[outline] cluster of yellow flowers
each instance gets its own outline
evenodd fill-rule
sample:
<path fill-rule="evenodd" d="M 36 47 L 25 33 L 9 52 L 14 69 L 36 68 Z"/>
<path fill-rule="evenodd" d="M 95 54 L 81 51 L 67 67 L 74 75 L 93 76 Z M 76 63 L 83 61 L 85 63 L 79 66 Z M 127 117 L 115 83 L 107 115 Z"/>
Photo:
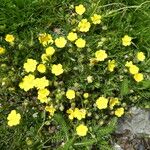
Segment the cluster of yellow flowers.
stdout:
<path fill-rule="evenodd" d="M 96 105 L 100 110 L 105 109 L 108 107 L 108 103 L 111 110 L 112 109 L 113 109 L 114 106 L 120 104 L 119 99 L 117 98 L 110 98 L 110 101 L 109 99 L 102 96 L 103 97 L 99 97 L 96 101 Z M 124 108 L 120 107 L 121 108 L 118 108 L 115 110 L 115 114 L 117 117 L 121 117 L 124 113 Z"/>
<path fill-rule="evenodd" d="M 129 71 L 133 76 L 135 80 L 135 81 L 139 82 L 143 80 L 144 78 L 143 74 L 141 73 L 139 73 L 139 68 L 135 65 L 134 65 L 132 61 L 127 62 L 129 61 L 127 61 L 125 65 L 129 70 Z M 142 52 L 138 52 L 137 55 L 137 59 L 140 61 L 144 61 L 145 57 L 144 53 Z"/>
<path fill-rule="evenodd" d="M 134 65 L 132 61 L 128 62 L 128 60 L 125 65 L 129 70 L 129 71 L 133 76 L 135 80 L 135 81 L 139 82 L 143 80 L 144 78 L 143 74 L 141 73 L 139 73 L 139 68 L 135 65 Z M 130 46 L 132 42 L 132 38 L 130 36 L 126 35 L 122 38 L 122 44 L 125 46 Z M 145 56 L 143 52 L 138 52 L 136 56 L 137 60 L 140 61 L 144 61 L 145 60 Z"/>
<path fill-rule="evenodd" d="M 15 44 L 14 43 L 15 37 L 11 34 L 7 34 L 5 37 L 5 41 L 9 43 L 11 45 Z M 6 49 L 5 48 L 0 46 L 0 55 L 4 54 L 6 51 Z"/>
<path fill-rule="evenodd" d="M 84 117 L 85 119 L 86 111 L 85 109 L 81 109 L 75 108 L 74 110 L 71 108 L 67 110 L 67 112 L 69 115 L 69 119 L 74 120 L 72 119 L 77 118 L 79 120 L 83 119 Z"/>
<path fill-rule="evenodd" d="M 46 103 L 45 111 L 49 112 L 49 117 L 53 116 L 57 108 L 51 100 L 50 96 L 54 93 L 49 90 L 50 82 L 46 74 L 56 76 L 60 76 L 66 71 L 64 66 L 58 62 L 57 64 L 49 64 L 50 61 L 58 50 L 64 48 L 69 43 L 75 45 L 78 49 L 82 49 L 86 47 L 87 42 L 80 34 L 76 34 L 79 32 L 84 33 L 89 31 L 92 25 L 92 24 L 96 25 L 101 23 L 102 16 L 98 14 L 93 14 L 89 20 L 85 18 L 81 19 L 78 23 L 77 27 L 73 30 L 68 33 L 66 37 L 64 36 L 60 36 L 54 39 L 50 34 L 45 33 L 39 34 L 38 38 L 40 43 L 44 48 L 44 52 L 41 56 L 41 62 L 37 62 L 37 61 L 31 58 L 27 59 L 23 66 L 24 72 L 25 70 L 25 75 L 19 85 L 20 88 L 27 92 L 31 89 L 35 88 L 37 91 L 37 99 L 42 103 Z M 108 109 L 112 111 L 113 110 L 115 116 L 120 117 L 124 114 L 124 108 L 120 106 L 119 98 L 114 97 L 112 98 L 108 98 L 101 96 L 94 102 L 96 107 L 101 110 Z M 108 59 L 107 65 L 107 69 L 112 73 L 117 65 L 116 60 L 107 58 L 109 58 L 107 50 L 99 49 L 94 52 L 94 58 L 90 58 L 90 66 L 96 63 L 100 63 L 104 61 Z M 78 119 L 78 121 L 82 120 L 86 117 L 88 109 L 84 106 L 80 107 L 80 106 L 76 107 L 71 105 L 66 112 L 70 120 Z M 143 81 L 143 74 L 139 72 L 139 68 L 130 61 L 125 64 L 126 67 L 128 67 L 129 71 L 134 77 L 137 82 Z M 8 116 L 8 125 L 11 126 L 19 124 L 20 122 L 21 115 L 17 114 L 14 109 Z M 66 97 L 70 103 L 75 102 L 77 96 L 78 98 L 77 90 L 72 90 L 75 88 L 69 88 L 64 92 Z M 88 131 L 88 127 L 81 122 L 76 128 L 77 135 L 82 136 L 86 136 Z M 85 6 L 81 5 L 75 6 L 75 12 L 80 16 L 84 14 L 86 10 Z M 122 38 L 122 45 L 126 46 L 130 46 L 132 42 L 132 38 L 127 35 Z M 145 57 L 144 52 L 138 52 L 136 57 L 138 61 L 144 61 Z M 7 35 L 5 39 L 8 43 L 13 43 L 15 38 L 11 35 Z M 87 79 L 88 84 L 93 82 L 93 77 L 89 75 Z M 89 93 L 84 93 L 83 96 L 86 101 L 89 97 Z M 4 53 L 5 49 L 0 46 L 0 54 Z M 40 78 L 37 78 L 36 75 L 40 75 Z"/>

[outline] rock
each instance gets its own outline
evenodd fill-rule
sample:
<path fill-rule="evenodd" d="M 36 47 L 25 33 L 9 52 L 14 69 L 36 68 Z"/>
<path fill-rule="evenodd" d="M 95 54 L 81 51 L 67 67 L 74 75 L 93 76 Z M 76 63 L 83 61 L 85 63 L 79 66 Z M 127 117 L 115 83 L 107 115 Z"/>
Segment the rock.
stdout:
<path fill-rule="evenodd" d="M 144 146 L 141 144 L 139 144 L 137 148 L 137 150 L 145 150 Z"/>
<path fill-rule="evenodd" d="M 145 135 L 150 137 L 150 111 L 134 107 L 133 106 L 130 110 L 130 115 L 126 115 L 126 116 L 120 119 L 119 118 L 118 127 L 115 133 L 122 134 L 128 130 L 131 132 L 131 135 L 137 135 L 137 136 L 141 135 Z"/>
<path fill-rule="evenodd" d="M 119 145 L 115 143 L 113 147 L 114 147 L 114 150 L 123 150 Z"/>

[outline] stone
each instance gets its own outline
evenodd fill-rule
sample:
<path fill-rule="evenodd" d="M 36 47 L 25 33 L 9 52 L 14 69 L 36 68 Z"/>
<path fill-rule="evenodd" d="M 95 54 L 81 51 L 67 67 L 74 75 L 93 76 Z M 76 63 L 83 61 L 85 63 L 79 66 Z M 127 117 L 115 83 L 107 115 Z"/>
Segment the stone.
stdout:
<path fill-rule="evenodd" d="M 142 135 L 150 137 L 150 110 L 147 110 L 135 107 L 133 107 L 129 110 L 130 114 L 126 114 L 124 117 L 120 118 L 118 122 L 118 126 L 116 132 L 116 133 L 121 134 L 125 133 L 128 129 L 131 133 L 131 135 L 138 135 L 136 136 Z"/>

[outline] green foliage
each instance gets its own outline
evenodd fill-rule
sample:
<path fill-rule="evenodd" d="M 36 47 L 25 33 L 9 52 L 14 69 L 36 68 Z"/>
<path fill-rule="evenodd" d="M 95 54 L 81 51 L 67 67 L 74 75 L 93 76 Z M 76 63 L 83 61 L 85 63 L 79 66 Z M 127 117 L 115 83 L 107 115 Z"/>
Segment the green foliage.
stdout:
<path fill-rule="evenodd" d="M 150 28 L 148 25 L 150 24 L 150 2 L 142 0 L 116 0 L 115 3 L 111 0 L 80 0 L 70 1 L 72 0 L 18 0 L 1 0 L 0 17 L 0 45 L 6 49 L 6 53 L 0 56 L 0 149 L 6 150 L 29 149 L 50 149 L 52 148 L 62 150 L 91 149 L 110 150 L 110 144 L 111 134 L 115 130 L 116 120 L 113 113 L 118 106 L 114 106 L 114 110 L 106 110 L 98 111 L 93 105 L 98 97 L 102 95 L 109 97 L 118 97 L 121 101 L 121 106 L 126 110 L 131 106 L 137 106 L 146 108 L 150 108 L 150 47 L 149 38 Z M 45 105 L 40 104 L 37 99 L 37 92 L 34 90 L 26 93 L 19 88 L 19 84 L 25 74 L 22 70 L 23 65 L 28 58 L 33 58 L 40 62 L 40 57 L 43 53 L 44 49 L 39 43 L 38 38 L 39 33 L 48 32 L 55 38 L 67 35 L 72 29 L 76 27 L 79 21 L 82 17 L 75 15 L 73 6 L 82 3 L 87 9 L 84 18 L 90 19 L 92 14 L 97 13 L 102 15 L 102 21 L 101 25 L 96 26 L 85 35 L 78 33 L 81 37 L 85 38 L 87 42 L 87 47 L 83 51 L 77 50 L 73 44 L 62 50 L 58 49 L 55 55 L 48 65 L 60 63 L 64 66 L 65 72 L 62 78 L 52 76 L 49 71 L 47 76 L 51 83 L 50 88 L 54 104 L 58 110 L 64 105 L 64 109 L 59 111 L 51 118 L 48 117 L 44 110 Z M 82 121 L 70 121 L 66 115 L 66 110 L 73 105 L 72 103 L 69 104 L 64 94 L 67 89 L 73 87 L 77 92 L 77 97 L 76 106 L 88 108 L 87 111 L 90 115 L 84 120 L 85 124 L 90 128 L 86 137 L 77 137 L 75 129 L 78 124 L 83 123 Z M 116 59 L 117 67 L 114 72 L 108 72 L 106 62 L 100 63 L 90 66 L 89 61 L 94 55 L 96 49 L 102 49 L 107 50 L 110 59 Z M 137 84 L 126 70 L 124 62 L 132 60 L 137 64 L 144 76 L 144 81 Z M 7 116 L 14 108 L 22 115 L 21 124 L 15 127 L 10 128 L 7 124 Z M 131 35 L 133 44 L 129 47 L 123 47 L 121 43 L 121 38 L 126 34 Z M 14 45 L 8 44 L 5 40 L 5 34 L 12 34 L 16 37 Z M 138 63 L 135 57 L 138 51 L 143 51 L 146 56 L 146 60 Z M 83 92 L 88 92 L 90 96 L 87 100 L 83 98 Z M 88 75 L 93 77 L 93 82 L 89 84 L 87 80 Z M 103 126 L 100 122 L 104 122 Z"/>
<path fill-rule="evenodd" d="M 122 82 L 121 87 L 121 96 L 127 95 L 129 92 L 129 83 L 128 79 L 124 79 Z"/>

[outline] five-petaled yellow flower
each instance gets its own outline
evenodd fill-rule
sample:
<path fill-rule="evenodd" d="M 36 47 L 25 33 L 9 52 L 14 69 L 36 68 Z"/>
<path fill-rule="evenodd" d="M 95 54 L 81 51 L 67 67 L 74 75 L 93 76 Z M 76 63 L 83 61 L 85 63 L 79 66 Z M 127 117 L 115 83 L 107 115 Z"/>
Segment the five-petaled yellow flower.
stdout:
<path fill-rule="evenodd" d="M 38 38 L 40 43 L 44 46 L 48 45 L 49 44 L 53 44 L 53 40 L 51 35 L 46 33 L 41 33 L 43 34 L 40 34 Z"/>
<path fill-rule="evenodd" d="M 84 48 L 86 44 L 86 41 L 84 39 L 80 38 L 78 39 L 77 39 L 75 43 L 78 48 Z"/>
<path fill-rule="evenodd" d="M 34 86 L 38 89 L 43 89 L 48 86 L 49 86 L 49 80 L 47 80 L 45 76 L 41 78 L 36 78 L 34 81 Z"/>
<path fill-rule="evenodd" d="M 4 49 L 6 48 L 0 47 L 0 54 L 4 54 L 6 50 Z"/>
<path fill-rule="evenodd" d="M 33 88 L 34 88 L 35 84 L 35 76 L 31 74 L 30 74 L 26 76 L 25 76 L 22 81 L 19 85 L 19 87 L 25 91 L 27 91 Z"/>
<path fill-rule="evenodd" d="M 113 72 L 115 67 L 116 67 L 116 63 L 115 60 L 109 60 L 108 63 L 108 70 L 111 72 Z"/>
<path fill-rule="evenodd" d="M 100 24 L 101 22 L 101 15 L 95 14 L 91 17 L 91 19 L 94 25 L 95 24 Z"/>
<path fill-rule="evenodd" d="M 86 11 L 85 7 L 81 4 L 77 6 L 75 6 L 75 10 L 77 14 L 81 15 Z"/>
<path fill-rule="evenodd" d="M 8 124 L 11 128 L 11 126 L 15 126 L 19 124 L 20 124 L 21 115 L 20 114 L 15 111 L 17 110 L 12 110 L 9 114 L 7 118 L 8 122 Z"/>
<path fill-rule="evenodd" d="M 55 39 L 55 44 L 58 48 L 62 48 L 65 47 L 65 46 L 67 42 L 67 41 L 64 37 L 60 37 Z"/>
<path fill-rule="evenodd" d="M 88 130 L 87 126 L 86 126 L 82 124 L 80 124 L 76 129 L 77 135 L 82 136 L 86 136 L 86 135 L 88 131 Z"/>
<path fill-rule="evenodd" d="M 103 61 L 108 57 L 106 51 L 104 50 L 99 50 L 95 52 L 95 56 L 98 62 L 99 61 Z"/>
<path fill-rule="evenodd" d="M 70 100 L 75 98 L 75 91 L 70 89 L 68 91 L 67 89 L 66 96 L 69 100 L 70 98 Z"/>
<path fill-rule="evenodd" d="M 91 26 L 90 22 L 87 21 L 87 19 L 82 19 L 79 23 L 78 25 L 79 31 L 84 32 L 88 32 Z"/>
<path fill-rule="evenodd" d="M 140 61 L 144 61 L 145 57 L 144 53 L 142 52 L 138 52 L 137 55 L 137 59 Z"/>
<path fill-rule="evenodd" d="M 52 66 L 51 72 L 57 76 L 58 76 L 64 72 L 64 71 L 61 64 L 56 64 L 58 65 L 55 64 L 53 65 Z"/>
<path fill-rule="evenodd" d="M 13 35 L 9 34 L 7 34 L 5 38 L 6 41 L 10 43 L 13 43 L 15 39 Z"/>
<path fill-rule="evenodd" d="M 124 113 L 124 108 L 120 107 L 122 108 L 119 108 L 115 110 L 115 114 L 117 117 L 121 117 Z"/>
<path fill-rule="evenodd" d="M 130 73 L 133 74 L 133 75 L 138 73 L 139 72 L 139 68 L 135 65 L 131 65 L 129 68 Z"/>
<path fill-rule="evenodd" d="M 122 42 L 123 46 L 130 46 L 132 41 L 131 42 L 132 38 L 130 36 L 126 35 L 122 38 Z"/>
<path fill-rule="evenodd" d="M 77 38 L 77 33 L 71 32 L 70 32 L 67 37 L 68 40 L 71 41 L 71 42 L 76 40 Z"/>
<path fill-rule="evenodd" d="M 23 68 L 24 68 L 26 72 L 34 72 L 36 69 L 37 61 L 33 59 L 27 59 L 27 62 L 24 64 Z"/>
<path fill-rule="evenodd" d="M 48 102 L 48 98 L 46 97 L 50 94 L 49 90 L 45 88 L 46 89 L 39 89 L 38 92 L 38 99 L 39 99 L 41 103 L 47 103 Z"/>
<path fill-rule="evenodd" d="M 45 73 L 46 69 L 46 66 L 44 64 L 40 64 L 37 66 L 37 70 L 41 73 Z"/>
<path fill-rule="evenodd" d="M 51 46 L 47 47 L 45 51 L 47 56 L 51 56 L 55 53 L 55 49 Z"/>
<path fill-rule="evenodd" d="M 99 109 L 106 109 L 108 104 L 108 99 L 104 97 L 100 97 L 96 100 L 96 104 Z"/>
<path fill-rule="evenodd" d="M 140 82 L 144 79 L 144 78 L 142 73 L 138 73 L 134 75 L 134 77 L 135 81 Z"/>

